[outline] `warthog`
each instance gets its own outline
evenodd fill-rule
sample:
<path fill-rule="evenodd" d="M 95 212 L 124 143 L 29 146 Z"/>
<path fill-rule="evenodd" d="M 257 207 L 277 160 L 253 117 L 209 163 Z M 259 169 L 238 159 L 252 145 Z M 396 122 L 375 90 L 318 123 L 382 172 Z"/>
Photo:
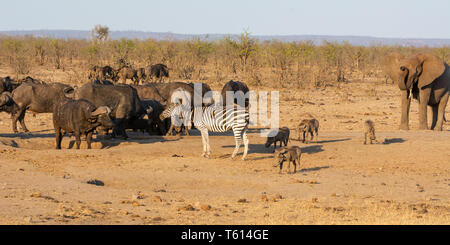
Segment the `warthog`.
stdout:
<path fill-rule="evenodd" d="M 275 136 L 271 136 L 267 137 L 267 139 L 265 145 L 266 148 L 270 147 L 271 144 L 275 145 L 274 146 L 274 152 L 278 141 L 280 143 L 280 147 L 282 147 L 283 142 L 285 146 L 287 146 L 289 139 L 290 132 L 289 128 L 285 127 L 281 127 L 283 128 L 279 128 L 278 132 Z"/>
<path fill-rule="evenodd" d="M 314 133 L 316 136 L 316 142 L 318 138 L 318 135 L 319 123 L 316 119 L 312 118 L 313 119 L 305 119 L 301 121 L 297 128 L 298 134 L 298 140 L 300 141 L 302 136 L 303 136 L 302 141 L 303 142 L 307 144 L 314 139 Z M 310 138 L 308 141 L 308 134 L 310 134 Z"/>
<path fill-rule="evenodd" d="M 377 142 L 375 135 L 375 126 L 374 122 L 370 120 L 366 120 L 364 123 L 363 128 L 364 126 L 364 134 L 365 138 L 364 143 L 365 145 L 367 142 L 367 138 L 369 138 L 370 142 L 370 144 L 373 144 L 373 141 Z"/>
<path fill-rule="evenodd" d="M 293 162 L 294 168 L 294 173 L 296 173 L 296 171 L 297 163 L 300 167 L 301 150 L 300 147 L 296 146 L 286 147 L 287 146 L 283 147 L 282 147 L 275 150 L 274 155 L 276 163 L 275 163 L 274 167 L 279 166 L 280 168 L 279 174 L 280 172 L 281 174 L 283 163 L 285 160 L 289 161 L 288 169 L 288 173 L 292 173 L 290 171 L 290 163 Z"/>

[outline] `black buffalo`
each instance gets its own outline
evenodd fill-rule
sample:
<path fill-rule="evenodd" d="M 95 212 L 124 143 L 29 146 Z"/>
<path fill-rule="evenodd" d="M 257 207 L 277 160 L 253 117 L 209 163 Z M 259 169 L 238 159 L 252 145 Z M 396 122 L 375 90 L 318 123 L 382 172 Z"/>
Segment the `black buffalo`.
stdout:
<path fill-rule="evenodd" d="M 248 97 L 244 98 L 246 97 L 241 98 L 241 97 L 237 91 L 241 91 L 245 96 L 249 90 L 248 86 L 244 83 L 243 82 L 230 80 L 229 82 L 225 84 L 222 90 L 221 94 L 224 106 L 225 104 L 226 106 L 226 92 L 229 91 L 236 93 L 234 99 L 233 103 L 235 104 L 239 103 L 240 99 L 245 101 L 245 106 L 246 108 L 249 104 L 249 99 Z"/>
<path fill-rule="evenodd" d="M 163 104 L 166 104 L 168 98 L 163 96 L 159 91 L 153 84 L 149 83 L 142 85 L 130 85 L 137 91 L 138 95 L 141 100 L 156 100 Z"/>
<path fill-rule="evenodd" d="M 114 69 L 110 66 L 93 66 L 89 71 L 89 73 L 88 78 L 91 79 L 103 81 L 105 79 L 113 79 L 114 75 Z"/>
<path fill-rule="evenodd" d="M 146 108 L 142 103 L 135 89 L 128 85 L 105 85 L 88 83 L 77 89 L 75 99 L 85 99 L 93 103 L 96 107 L 107 106 L 112 110 L 111 116 L 113 117 L 115 125 L 113 128 L 113 136 L 122 135 L 125 139 L 128 138 L 125 129 L 130 122 L 143 116 L 146 112 Z"/>
<path fill-rule="evenodd" d="M 4 92 L 0 94 L 0 112 L 6 112 L 10 114 L 11 114 L 16 110 L 17 106 L 13 100 L 10 92 Z"/>
<path fill-rule="evenodd" d="M 7 77 L 1 78 L 0 79 L 0 93 L 7 92 L 11 92 L 15 89 L 21 84 L 17 82 L 14 82 L 8 75 Z"/>
<path fill-rule="evenodd" d="M 148 123 L 150 126 L 150 131 L 155 131 L 159 132 L 159 135 L 165 135 L 166 133 L 167 125 L 161 121 L 160 116 L 160 115 L 164 110 L 166 106 L 166 104 L 162 104 L 162 103 L 156 100 L 151 100 L 143 99 L 142 102 L 143 105 L 148 108 L 152 107 L 152 111 L 148 116 Z"/>
<path fill-rule="evenodd" d="M 12 123 L 13 131 L 17 134 L 17 121 L 20 121 L 22 128 L 25 132 L 29 132 L 24 122 L 24 120 L 26 109 L 35 113 L 52 113 L 55 105 L 61 100 L 68 98 L 72 98 L 74 89 L 70 86 L 65 84 L 59 83 L 48 84 L 40 82 L 25 82 L 12 91 L 12 99 L 15 104 L 14 109 L 12 112 Z"/>
<path fill-rule="evenodd" d="M 152 79 L 153 79 L 153 77 L 157 78 L 160 82 L 165 77 L 169 77 L 169 71 L 167 66 L 163 64 L 154 64 L 156 65 L 151 65 L 151 66 L 147 68 L 147 73 L 146 71 L 147 77 L 147 78 Z"/>
<path fill-rule="evenodd" d="M 62 100 L 54 107 L 53 116 L 53 121 L 56 137 L 56 149 L 61 149 L 61 142 L 65 133 L 67 133 L 75 135 L 76 140 L 76 148 L 80 150 L 81 135 L 86 135 L 87 148 L 91 150 L 91 143 L 92 135 L 95 129 L 100 126 L 107 127 L 113 127 L 113 122 L 110 116 L 111 109 L 106 106 L 102 106 L 97 109 L 93 104 L 86 100 L 80 99 L 82 100 Z"/>

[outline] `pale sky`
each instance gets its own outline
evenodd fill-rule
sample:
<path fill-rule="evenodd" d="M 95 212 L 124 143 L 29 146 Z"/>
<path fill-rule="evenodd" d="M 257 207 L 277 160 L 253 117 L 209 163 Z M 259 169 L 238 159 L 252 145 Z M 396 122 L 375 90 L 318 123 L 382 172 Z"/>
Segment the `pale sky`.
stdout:
<path fill-rule="evenodd" d="M 91 30 L 95 24 L 107 25 L 112 31 L 125 30 L 180 33 L 189 34 L 205 34 L 209 33 L 238 34 L 247 28 L 253 35 L 340 35 L 409 38 L 450 38 L 450 0 L 343 0 L 220 0 L 128 0 L 124 1 L 110 0 L 10 0 L 1 0 L 0 31 L 13 30 L 59 29 L 76 30 Z"/>

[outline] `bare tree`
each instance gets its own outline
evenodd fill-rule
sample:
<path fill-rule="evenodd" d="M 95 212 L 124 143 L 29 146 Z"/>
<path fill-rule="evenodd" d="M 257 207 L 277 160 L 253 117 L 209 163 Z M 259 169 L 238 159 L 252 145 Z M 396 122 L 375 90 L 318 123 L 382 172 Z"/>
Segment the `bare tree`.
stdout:
<path fill-rule="evenodd" d="M 91 32 L 91 39 L 96 41 L 99 42 L 104 42 L 108 40 L 109 38 L 109 27 L 96 24 L 98 25 L 95 25 Z"/>

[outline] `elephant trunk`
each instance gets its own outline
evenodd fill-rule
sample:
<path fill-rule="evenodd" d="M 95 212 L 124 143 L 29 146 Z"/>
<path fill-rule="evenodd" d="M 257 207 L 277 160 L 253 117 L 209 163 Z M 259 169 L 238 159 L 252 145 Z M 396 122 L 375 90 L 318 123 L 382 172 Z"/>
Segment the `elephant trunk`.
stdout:
<path fill-rule="evenodd" d="M 406 87 L 408 90 L 412 90 L 413 86 L 414 83 L 417 82 L 416 76 L 413 75 L 412 77 L 411 75 L 407 77 L 405 83 L 406 81 Z"/>
<path fill-rule="evenodd" d="M 401 110 L 402 110 L 400 127 L 398 127 L 402 130 L 409 130 L 409 114 L 411 98 L 411 92 L 408 88 L 408 90 L 402 90 L 401 93 Z"/>

